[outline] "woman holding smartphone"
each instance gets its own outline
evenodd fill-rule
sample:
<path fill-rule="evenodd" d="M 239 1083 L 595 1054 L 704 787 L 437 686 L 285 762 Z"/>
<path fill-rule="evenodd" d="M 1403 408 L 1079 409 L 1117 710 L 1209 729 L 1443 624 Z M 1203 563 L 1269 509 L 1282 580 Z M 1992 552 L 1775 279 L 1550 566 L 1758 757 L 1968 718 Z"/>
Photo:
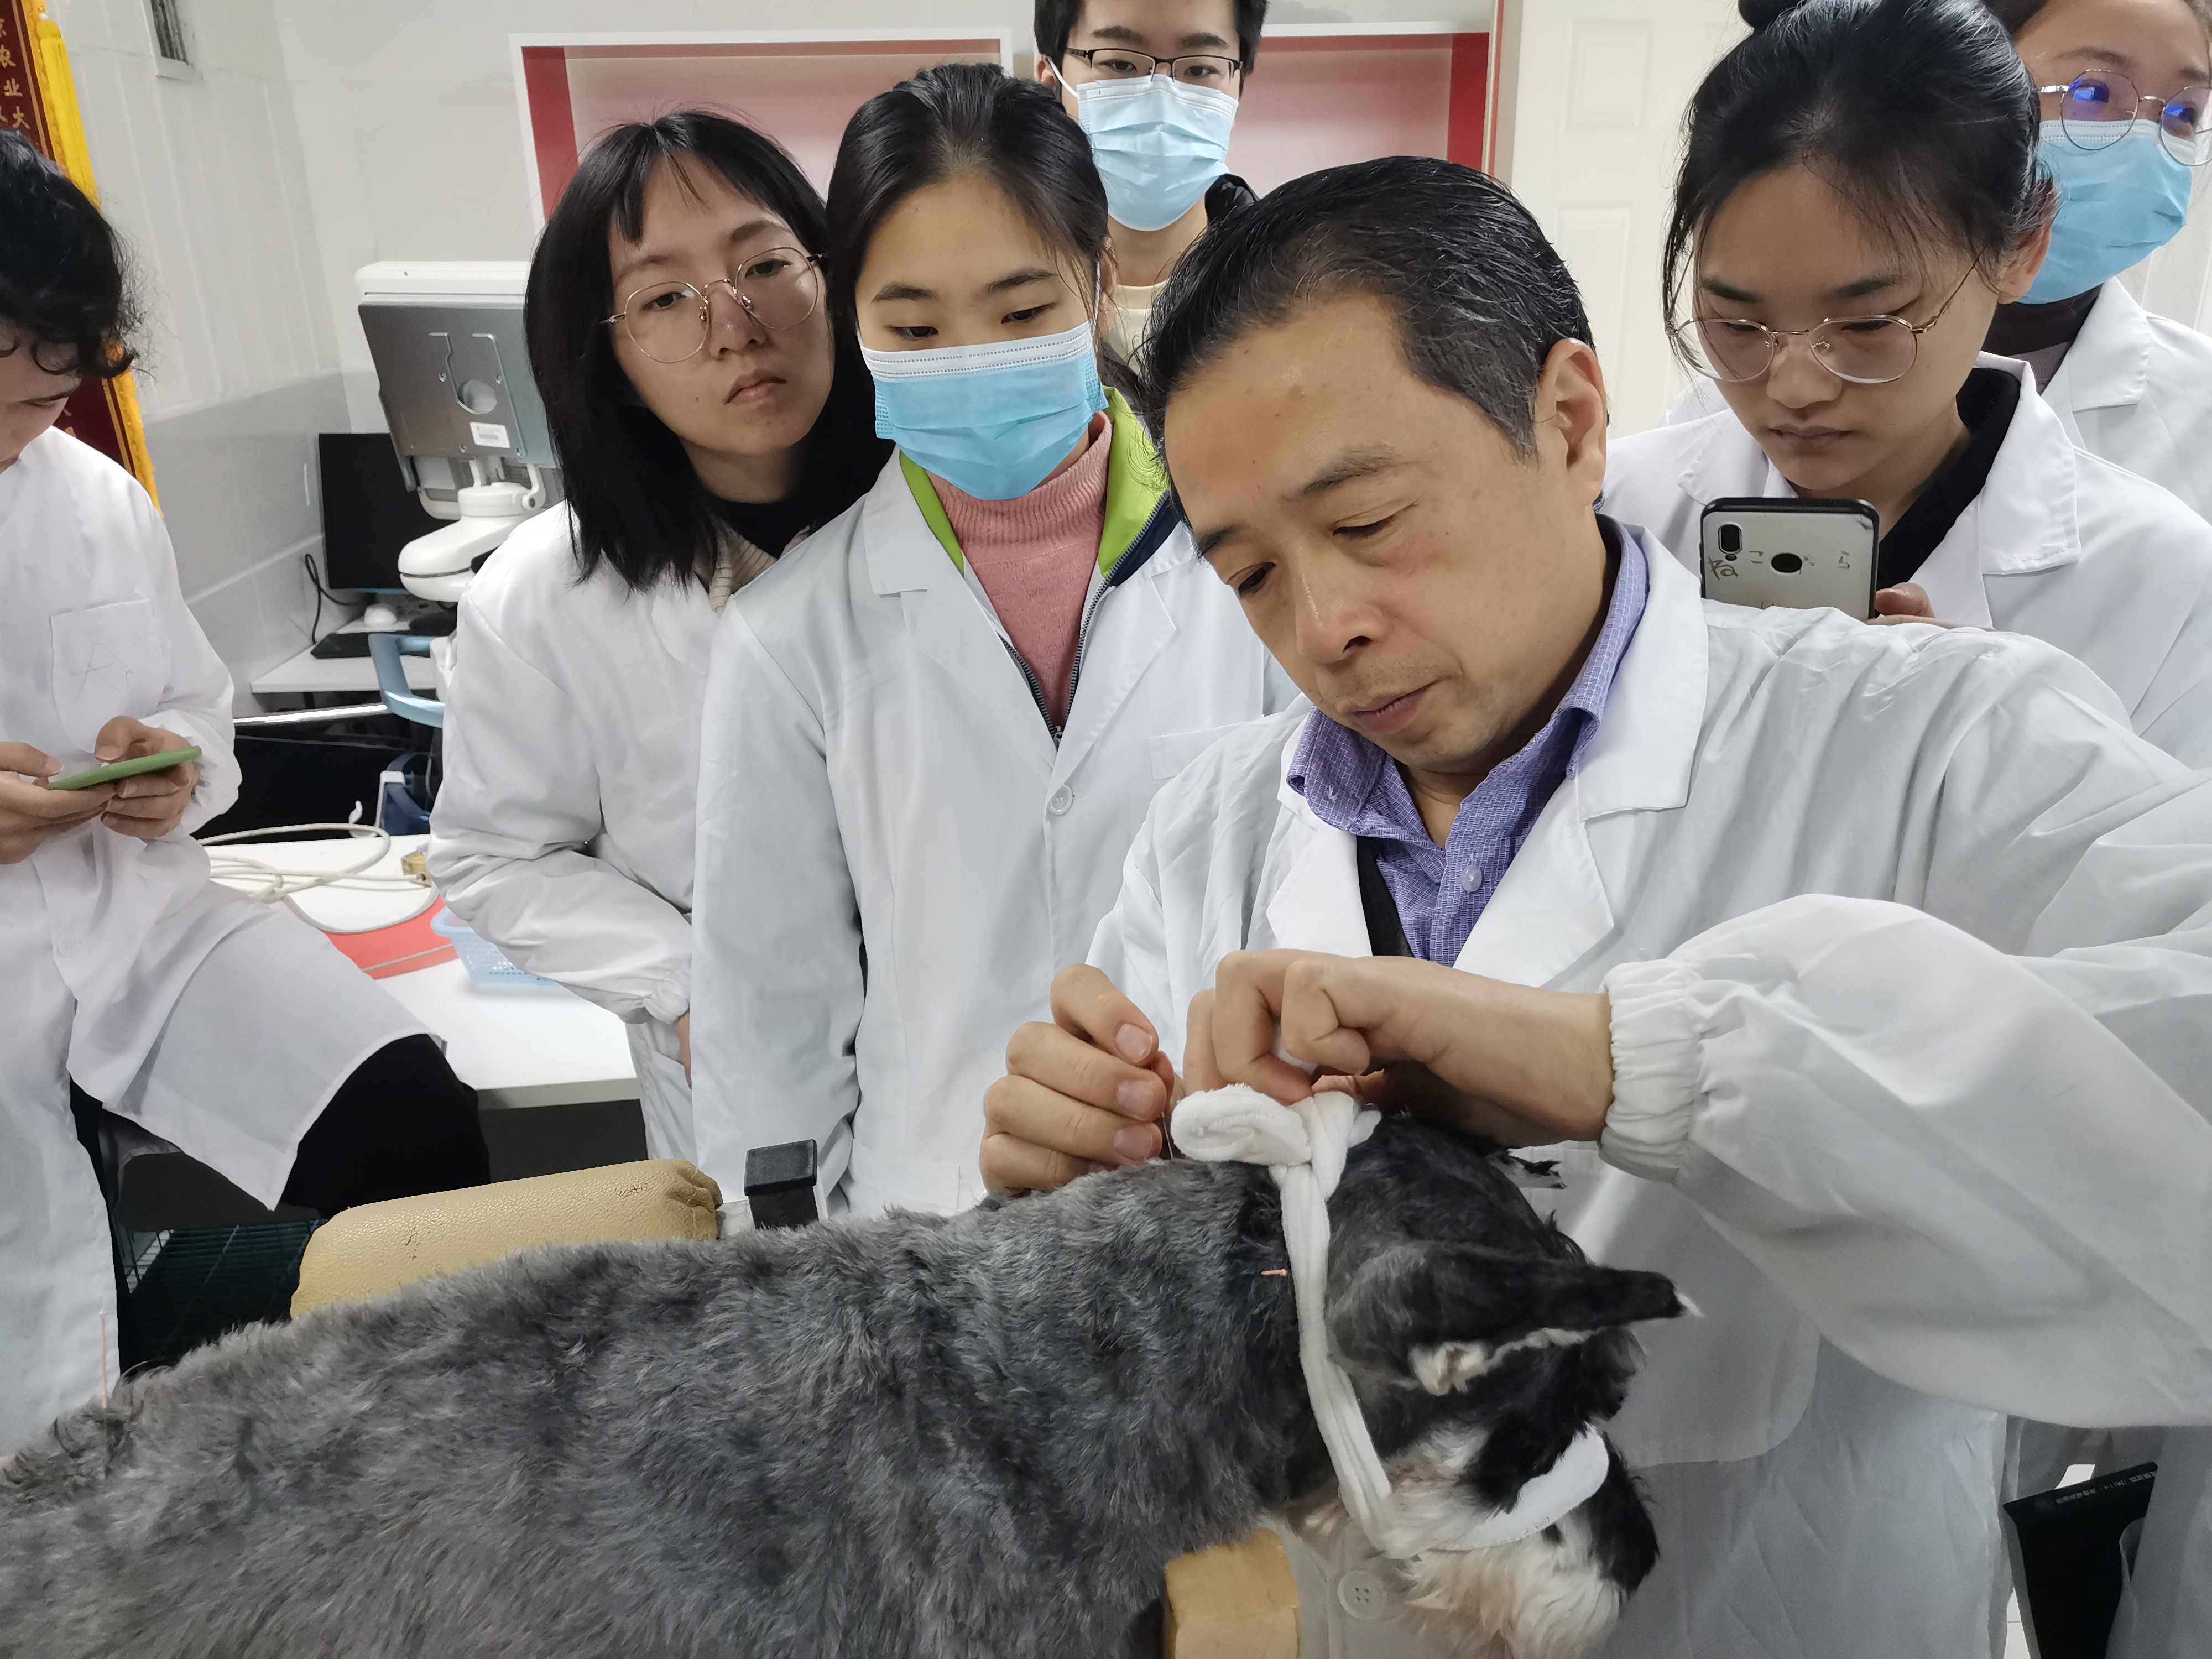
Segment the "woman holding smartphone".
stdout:
<path fill-rule="evenodd" d="M 489 1170 L 474 1099 L 419 1021 L 300 919 L 216 884 L 192 832 L 226 809 L 239 792 L 229 675 L 184 600 L 167 532 L 145 490 L 118 465 L 56 427 L 72 393 L 130 367 L 131 318 L 117 237 L 89 199 L 18 134 L 0 132 L 0 1446 L 13 1448 L 60 1413 L 82 1407 L 118 1382 L 121 1350 L 101 1139 L 102 1109 L 210 1165 L 264 1206 L 286 1202 L 330 1214 L 349 1205 L 483 1182 Z M 113 781 L 68 787 L 103 763 L 171 761 Z"/>
<path fill-rule="evenodd" d="M 816 1139 L 823 1185 L 841 1208 L 952 1210 L 979 1200 L 982 1098 L 1018 1025 L 1046 1016 L 1045 991 L 1056 970 L 1083 960 L 1153 791 L 1226 728 L 1283 707 L 1295 695 L 1190 540 L 1152 449 L 1121 394 L 1102 390 L 1096 351 L 1113 284 L 1106 195 L 1083 134 L 1045 88 L 983 66 L 933 68 L 862 106 L 845 133 L 831 185 L 830 301 L 842 323 L 856 329 L 877 382 L 877 429 L 899 447 L 860 505 L 734 599 L 716 637 L 707 708 L 699 819 L 697 1113 L 701 1164 L 733 1192 L 751 1146 Z M 1133 1121 L 1124 1162 L 1152 1156 L 1158 1131 Z"/>
<path fill-rule="evenodd" d="M 532 262 L 525 309 L 532 364 L 561 464 L 567 503 L 520 527 L 487 564 L 462 601 L 447 687 L 447 771 L 433 817 L 428 861 L 453 911 L 525 969 L 562 983 L 628 1021 L 648 1151 L 655 1157 L 692 1157 L 689 1077 L 695 802 L 699 781 L 699 724 L 714 625 L 728 597 L 864 491 L 889 447 L 872 434 L 868 374 L 848 331 L 833 329 L 819 267 L 827 233 L 821 197 L 775 141 L 733 120 L 698 111 L 614 129 L 589 150 L 550 220 Z"/>
<path fill-rule="evenodd" d="M 1879 610 L 1888 618 L 2000 627 L 2056 643 L 2100 673 L 2141 733 L 2191 764 L 2212 764 L 2212 529 L 2167 492 L 2077 447 L 2022 364 L 1980 353 L 1996 307 L 2027 294 L 2050 247 L 2054 192 L 2036 157 L 2041 118 L 2036 91 L 2004 30 L 1977 0 L 1742 0 L 1755 35 L 1711 74 L 1694 98 L 1667 249 L 1665 297 L 1681 350 L 1717 384 L 1727 410 L 1614 444 L 1602 510 L 1646 527 L 1694 568 L 1703 507 L 1723 496 L 1865 501 L 1879 516 Z"/>

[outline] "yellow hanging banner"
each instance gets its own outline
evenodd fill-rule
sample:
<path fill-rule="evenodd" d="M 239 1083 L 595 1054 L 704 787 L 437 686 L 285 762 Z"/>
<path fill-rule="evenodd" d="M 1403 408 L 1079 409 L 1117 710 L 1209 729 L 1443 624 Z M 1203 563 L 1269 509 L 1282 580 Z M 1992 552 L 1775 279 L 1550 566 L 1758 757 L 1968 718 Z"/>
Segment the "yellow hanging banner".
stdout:
<path fill-rule="evenodd" d="M 51 160 L 96 204 L 99 199 L 65 45 L 58 26 L 45 15 L 44 0 L 0 0 L 0 128 L 19 131 Z M 70 399 L 58 424 L 126 468 L 159 502 L 133 378 L 128 373 L 110 380 L 88 380 Z"/>

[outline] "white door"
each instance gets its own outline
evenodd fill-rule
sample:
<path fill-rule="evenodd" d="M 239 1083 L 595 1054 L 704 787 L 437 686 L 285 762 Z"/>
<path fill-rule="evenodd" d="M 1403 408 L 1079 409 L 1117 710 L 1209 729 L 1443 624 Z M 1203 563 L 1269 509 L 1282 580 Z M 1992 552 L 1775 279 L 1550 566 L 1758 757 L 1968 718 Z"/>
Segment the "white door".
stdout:
<path fill-rule="evenodd" d="M 1623 436 L 1657 425 L 1668 400 L 1685 383 L 1664 332 L 1660 289 L 1660 262 L 1688 100 L 1709 68 L 1745 33 L 1733 0 L 1502 0 L 1494 41 L 1500 55 L 1499 173 L 1533 212 L 1579 283 L 1608 384 L 1613 433 Z"/>

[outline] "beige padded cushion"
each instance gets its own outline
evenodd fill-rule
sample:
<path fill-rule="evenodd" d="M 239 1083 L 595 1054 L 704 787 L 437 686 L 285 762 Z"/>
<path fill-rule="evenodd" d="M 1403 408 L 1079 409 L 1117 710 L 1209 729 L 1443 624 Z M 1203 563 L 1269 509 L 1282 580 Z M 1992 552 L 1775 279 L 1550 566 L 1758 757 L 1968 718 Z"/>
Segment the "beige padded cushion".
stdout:
<path fill-rule="evenodd" d="M 301 1260 L 298 1287 L 290 1308 L 294 1317 L 327 1304 L 378 1296 L 422 1278 L 464 1270 L 520 1249 L 548 1243 L 717 1237 L 718 1185 L 688 1161 L 667 1158 L 612 1165 L 380 1202 L 347 1209 L 315 1231 Z"/>
<path fill-rule="evenodd" d="M 1274 1533 L 1262 1528 L 1244 1541 L 1177 1558 L 1166 1567 L 1164 1659 L 1297 1659 L 1300 1644 L 1300 1610 L 1296 1582 L 1282 1542 Z"/>

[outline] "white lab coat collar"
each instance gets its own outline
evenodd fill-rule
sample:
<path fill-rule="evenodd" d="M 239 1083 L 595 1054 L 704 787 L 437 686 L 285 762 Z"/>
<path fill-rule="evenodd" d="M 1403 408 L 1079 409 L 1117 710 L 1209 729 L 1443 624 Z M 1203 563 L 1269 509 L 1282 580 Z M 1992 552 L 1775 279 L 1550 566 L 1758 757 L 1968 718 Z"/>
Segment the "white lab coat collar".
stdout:
<path fill-rule="evenodd" d="M 2022 382 L 2022 395 L 1984 486 L 1913 578 L 1928 592 L 1936 616 L 1950 623 L 1989 627 L 1992 619 L 1982 578 L 2051 569 L 2082 557 L 2075 500 L 2076 469 L 2073 442 L 2057 413 L 2035 391 L 2032 371 L 2021 362 L 1984 353 L 1976 366 L 2009 373 Z M 1678 482 L 1679 489 L 1701 507 L 1730 495 L 1790 497 L 1796 493 L 1732 411 L 1705 418 L 1705 440 L 1692 447 Z"/>
<path fill-rule="evenodd" d="M 1013 717 L 1034 706 L 1018 673 L 1000 659 L 1002 648 L 994 643 L 1004 636 L 994 618 L 977 603 L 962 568 L 955 564 L 921 514 L 894 452 L 860 507 L 860 536 L 865 545 L 871 586 L 878 595 L 921 594 L 907 609 L 908 623 L 919 649 L 955 678 Z M 1048 748 L 1050 737 L 1033 713 L 1021 726 L 1034 726 L 1036 743 Z M 1014 690 L 1019 692 L 1018 706 L 1012 699 Z"/>
<path fill-rule="evenodd" d="M 2117 278 L 2106 282 L 2044 395 L 2053 408 L 2064 411 L 2134 405 L 2142 402 L 2148 390 L 2154 342 L 2148 314 Z"/>
<path fill-rule="evenodd" d="M 960 574 L 923 518 L 904 477 L 896 450 L 860 504 L 860 537 L 866 550 L 872 590 L 880 595 L 933 589 L 944 586 L 945 577 L 957 580 Z"/>
<path fill-rule="evenodd" d="M 1694 578 L 1655 540 L 1631 529 L 1645 552 L 1650 586 L 1644 615 L 1616 675 L 1602 720 L 1576 774 L 1559 785 L 1502 881 L 1457 959 L 1461 969 L 1521 983 L 1545 984 L 1610 931 L 1614 917 L 1585 827 L 1592 819 L 1622 811 L 1673 810 L 1687 800 L 1705 703 L 1710 659 L 1703 609 Z M 1358 882 L 1355 837 L 1324 823 L 1287 781 L 1297 740 L 1285 745 L 1277 799 L 1306 830 L 1304 844 L 1267 908 L 1269 927 L 1282 945 L 1345 955 L 1369 955 L 1370 947 Z"/>
<path fill-rule="evenodd" d="M 1578 770 L 1564 781 L 1543 810 L 1462 948 L 1455 964 L 1463 970 L 1522 984 L 1543 985 L 1564 971 L 1611 932 L 1615 918 L 1586 827 L 1591 820 L 1613 813 L 1678 810 L 1688 798 L 1705 706 L 1710 656 L 1703 605 L 1695 580 L 1667 550 L 1643 538 L 1650 583 L 1644 615 L 1617 672 L 1603 718 Z"/>
<path fill-rule="evenodd" d="M 1018 696 L 1023 730 L 1034 729 L 1039 743 L 1050 741 L 1018 672 L 1000 659 L 1012 643 L 980 583 L 964 566 L 957 566 L 927 524 L 894 453 L 861 505 L 860 534 L 866 546 L 870 582 L 877 594 L 917 592 L 926 595 L 909 613 L 922 652 L 994 703 Z M 1158 581 L 1195 556 L 1186 532 L 1179 532 L 1124 584 L 1118 597 L 1098 598 L 1103 578 L 1094 570 L 1085 603 L 1115 609 L 1113 649 L 1100 650 L 1098 637 L 1109 626 L 1102 615 L 1093 616 L 1093 636 L 1078 669 L 1080 695 L 1049 764 L 1055 781 L 1071 775 L 1099 741 L 1148 667 L 1172 642 L 1179 630 L 1174 616 L 1158 590 Z"/>

